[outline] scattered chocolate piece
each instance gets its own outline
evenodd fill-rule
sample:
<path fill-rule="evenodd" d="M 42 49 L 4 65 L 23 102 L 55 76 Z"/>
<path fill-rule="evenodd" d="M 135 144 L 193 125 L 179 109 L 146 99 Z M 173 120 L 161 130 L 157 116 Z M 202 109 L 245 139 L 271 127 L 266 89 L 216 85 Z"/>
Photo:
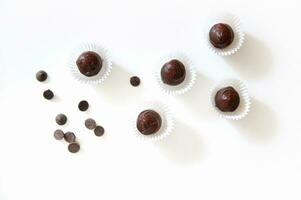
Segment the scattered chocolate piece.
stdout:
<path fill-rule="evenodd" d="M 228 47 L 233 41 L 234 39 L 234 34 L 233 29 L 227 24 L 219 23 L 217 24 L 216 24 L 210 29 L 209 36 L 211 44 L 215 47 L 221 49 Z"/>
<path fill-rule="evenodd" d="M 186 70 L 184 64 L 178 60 L 174 59 L 166 63 L 165 63 L 161 69 L 161 78 L 163 82 L 164 83 L 168 85 L 175 86 L 180 84 L 185 80 L 186 74 Z"/>
<path fill-rule="evenodd" d="M 134 76 L 130 78 L 130 82 L 132 86 L 136 87 L 140 85 L 140 81 L 141 82 L 139 77 L 135 76 Z"/>
<path fill-rule="evenodd" d="M 101 126 L 96 126 L 95 130 L 94 128 L 94 133 L 95 135 L 100 137 L 101 136 L 104 134 L 104 128 Z"/>
<path fill-rule="evenodd" d="M 73 153 L 77 153 L 80 149 L 80 145 L 77 143 L 72 143 L 68 145 L 68 148 L 69 152 Z"/>
<path fill-rule="evenodd" d="M 86 111 L 89 107 L 89 103 L 87 101 L 83 100 L 84 101 L 80 101 L 78 105 L 78 109 L 81 111 Z"/>
<path fill-rule="evenodd" d="M 62 114 L 58 114 L 55 119 L 57 124 L 59 125 L 63 125 L 67 122 L 67 118 L 66 115 Z"/>
<path fill-rule="evenodd" d="M 97 75 L 101 69 L 103 64 L 102 57 L 101 59 L 100 55 L 95 52 L 91 51 L 85 51 L 87 52 L 83 52 L 78 58 L 76 62 L 78 68 L 80 72 L 81 73 L 86 76 L 89 77 Z"/>
<path fill-rule="evenodd" d="M 96 121 L 94 119 L 90 118 L 89 118 L 85 120 L 85 124 L 86 128 L 90 129 L 91 130 L 95 129 L 97 125 L 96 126 Z"/>
<path fill-rule="evenodd" d="M 161 127 L 162 120 L 160 116 L 156 111 L 150 110 L 146 110 L 142 112 L 138 116 L 136 124 L 138 130 L 144 135 L 150 135 L 155 133 L 158 132 Z"/>
<path fill-rule="evenodd" d="M 62 140 L 64 137 L 64 132 L 62 130 L 58 129 L 54 132 L 54 138 L 57 140 Z"/>
<path fill-rule="evenodd" d="M 66 141 L 69 143 L 74 143 L 76 141 L 76 137 L 74 133 L 72 132 L 66 132 L 64 135 L 65 142 Z"/>
<path fill-rule="evenodd" d="M 46 80 L 48 76 L 46 72 L 42 70 L 40 72 L 39 70 L 36 74 L 36 79 L 41 82 L 45 81 Z"/>
<path fill-rule="evenodd" d="M 231 112 L 235 111 L 238 107 L 240 102 L 240 98 L 238 92 L 232 87 L 226 87 L 221 89 L 216 93 L 215 100 L 216 107 L 223 112 Z"/>
<path fill-rule="evenodd" d="M 54 97 L 54 93 L 50 90 L 49 89 L 43 92 L 43 94 L 44 98 L 48 100 L 52 99 Z"/>

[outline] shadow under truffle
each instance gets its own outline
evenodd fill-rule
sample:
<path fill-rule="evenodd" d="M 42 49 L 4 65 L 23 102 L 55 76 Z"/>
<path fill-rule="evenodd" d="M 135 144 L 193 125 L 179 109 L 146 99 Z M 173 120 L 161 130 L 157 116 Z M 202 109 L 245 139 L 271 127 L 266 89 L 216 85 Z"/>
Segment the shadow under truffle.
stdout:
<path fill-rule="evenodd" d="M 277 119 L 274 111 L 269 108 L 268 106 L 259 101 L 255 99 L 252 99 L 252 103 L 250 113 L 244 118 L 240 120 L 231 122 L 234 127 L 237 128 L 240 133 L 245 136 L 250 140 L 252 140 L 258 142 L 267 142 L 274 138 L 277 133 Z"/>
<path fill-rule="evenodd" d="M 214 116 L 211 108 L 211 104 L 209 100 L 209 91 L 213 84 L 213 81 L 211 80 L 207 77 L 198 73 L 197 74 L 197 79 L 194 86 L 193 86 L 191 90 L 184 94 L 180 96 L 179 95 L 179 100 L 183 102 L 183 104 L 194 116 L 203 118 L 207 118 L 211 116 Z"/>
<path fill-rule="evenodd" d="M 225 58 L 229 65 L 239 72 L 244 78 L 248 78 L 257 79 L 262 77 L 268 74 L 268 73 L 271 69 L 273 64 L 273 61 L 271 53 L 269 49 L 263 42 L 256 38 L 251 35 L 247 34 L 245 37 L 245 41 L 240 50 L 236 53 L 235 54 Z"/>
<path fill-rule="evenodd" d="M 158 147 L 161 153 L 169 160 L 179 164 L 186 165 L 202 161 L 201 160 L 203 155 L 203 145 L 200 137 L 195 130 L 188 126 L 182 123 L 177 122 L 173 131 L 168 137 L 162 140 L 155 143 Z"/>

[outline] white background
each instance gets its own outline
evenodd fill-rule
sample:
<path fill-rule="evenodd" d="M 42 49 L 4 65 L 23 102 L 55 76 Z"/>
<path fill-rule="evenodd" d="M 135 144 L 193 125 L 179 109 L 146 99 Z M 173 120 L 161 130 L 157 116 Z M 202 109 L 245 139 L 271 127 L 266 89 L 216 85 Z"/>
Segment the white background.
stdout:
<path fill-rule="evenodd" d="M 250 1 L 230 0 L 221 2 L 212 0 L 203 1 L 191 0 L 127 0 L 69 1 L 65 0 L 33 1 L 0 0 L 0 175 L 0 200 L 30 199 L 35 200 L 71 199 L 75 200 L 90 199 L 184 199 L 229 200 L 280 199 L 301 200 L 301 169 L 300 88 L 301 82 L 300 29 L 300 7 L 297 0 L 269 1 L 254 0 Z M 114 64 L 114 69 L 110 77 L 102 85 L 88 86 L 78 83 L 71 77 L 66 64 L 69 53 L 77 44 L 84 41 L 98 41 L 110 51 Z M 246 41 L 242 49 L 233 56 L 224 58 L 213 55 L 202 42 L 202 26 L 206 20 L 207 12 L 225 10 L 238 15 L 245 26 Z M 156 65 L 158 58 L 173 50 L 185 53 L 191 58 L 198 72 L 196 85 L 188 94 L 177 97 L 168 97 L 153 87 L 150 71 Z M 133 135 L 130 121 L 131 109 L 143 101 L 155 98 L 167 104 L 174 114 L 176 124 L 174 133 L 165 140 L 155 144 L 142 142 Z M 246 81 L 253 101 L 251 113 L 243 120 L 234 122 L 221 119 L 211 110 L 207 95 L 210 87 L 214 82 L 227 77 L 236 77 Z M 66 113 L 70 121 L 62 129 L 75 132 L 81 145 L 80 154 L 69 154 L 66 143 L 54 140 L 53 131 L 58 127 L 53 120 L 58 113 Z M 106 130 L 105 136 L 100 139 L 84 127 L 83 122 L 87 117 L 94 117 Z M 41 69 L 47 70 L 50 79 L 44 84 L 35 80 L 35 73 Z M 91 106 L 89 112 L 84 113 L 77 111 L 77 103 L 83 99 L 89 100 Z M 142 84 L 138 89 L 129 86 L 129 78 L 133 75 L 141 76 Z M 42 92 L 49 88 L 55 92 L 56 98 L 52 101 L 43 100 Z"/>

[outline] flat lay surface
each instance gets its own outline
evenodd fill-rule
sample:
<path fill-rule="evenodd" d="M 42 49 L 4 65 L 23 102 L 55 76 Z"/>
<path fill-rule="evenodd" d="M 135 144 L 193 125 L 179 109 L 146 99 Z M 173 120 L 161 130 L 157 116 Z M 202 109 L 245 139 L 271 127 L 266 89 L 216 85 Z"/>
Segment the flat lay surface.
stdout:
<path fill-rule="evenodd" d="M 191 0 L 138 0 L 92 0 L 80 1 L 62 0 L 42 1 L 0 0 L 0 153 L 0 200 L 30 199 L 35 200 L 71 199 L 76 200 L 89 199 L 139 199 L 150 200 L 157 199 L 222 200 L 300 199 L 301 171 L 300 85 L 301 59 L 299 54 L 301 29 L 298 20 L 301 16 L 297 0 L 291 0 L 278 2 L 257 0 L 249 1 L 230 0 L 226 1 L 208 0 L 201 1 Z M 235 14 L 242 21 L 245 34 L 245 41 L 241 49 L 233 55 L 226 57 L 217 56 L 209 50 L 204 40 L 203 31 L 209 12 L 225 11 Z M 110 75 L 100 85 L 85 85 L 74 79 L 69 70 L 69 61 L 72 51 L 83 42 L 96 42 L 106 48 L 113 63 Z M 220 118 L 211 106 L 209 91 L 216 82 L 228 78 L 244 80 L 252 100 L 251 111 L 246 117 L 238 121 L 232 121 Z M 181 53 L 188 57 L 196 71 L 195 85 L 186 94 L 171 96 L 162 92 L 156 83 L 154 69 L 160 70 L 162 57 L 172 53 Z M 133 129 L 132 115 L 145 101 L 162 102 L 168 107 L 174 120 L 174 131 L 164 139 L 156 142 L 145 142 L 138 137 Z M 57 141 L 52 134 L 58 129 L 73 132 L 80 146 L 70 145 L 63 140 Z M 85 127 L 85 119 L 93 118 L 99 127 L 95 133 Z M 36 73 L 40 70 L 45 70 L 49 76 L 45 82 L 36 81 Z M 57 114 L 66 114 L 67 122 L 61 126 L 56 123 Z M 43 97 L 43 92 L 49 89 L 54 93 L 54 99 L 48 100 Z M 140 77 L 140 85 L 133 87 L 129 79 L 134 76 Z M 86 111 L 79 111 L 79 102 L 85 100 L 89 105 Z M 57 138 L 62 139 L 61 133 L 57 133 Z M 74 154 L 68 151 L 79 151 Z"/>

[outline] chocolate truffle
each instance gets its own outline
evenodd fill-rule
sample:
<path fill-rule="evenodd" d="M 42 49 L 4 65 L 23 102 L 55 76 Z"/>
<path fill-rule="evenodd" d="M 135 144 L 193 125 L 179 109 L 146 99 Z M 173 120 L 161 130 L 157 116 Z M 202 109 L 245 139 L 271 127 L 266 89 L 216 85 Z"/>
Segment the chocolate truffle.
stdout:
<path fill-rule="evenodd" d="M 45 81 L 46 80 L 48 76 L 46 72 L 42 70 L 40 72 L 39 70 L 36 74 L 36 79 L 41 82 Z"/>
<path fill-rule="evenodd" d="M 97 75 L 100 71 L 102 67 L 103 64 L 102 59 L 98 53 L 91 51 L 85 51 L 87 52 L 83 52 L 78 58 L 76 62 L 78 68 L 81 73 L 86 76 L 89 77 Z"/>
<path fill-rule="evenodd" d="M 210 29 L 209 36 L 211 44 L 215 47 L 221 49 L 228 47 L 233 41 L 234 39 L 234 33 L 232 29 L 228 24 L 219 23 L 217 24 L 216 24 Z"/>
<path fill-rule="evenodd" d="M 144 110 L 144 111 L 140 113 L 137 119 L 136 126 L 139 131 L 140 132 L 144 135 L 150 135 L 155 133 L 158 132 L 161 127 L 162 121 L 162 120 L 159 114 L 156 112 L 152 110 Z"/>
<path fill-rule="evenodd" d="M 163 82 L 164 83 L 168 85 L 175 86 L 181 84 L 184 80 L 186 76 L 186 70 L 184 64 L 178 60 L 174 59 L 166 63 L 165 63 L 161 69 L 161 78 Z"/>
<path fill-rule="evenodd" d="M 50 100 L 54 97 L 54 93 L 50 90 L 49 89 L 43 92 L 43 97 L 48 100 Z"/>
<path fill-rule="evenodd" d="M 217 108 L 223 112 L 231 112 L 235 111 L 238 107 L 240 102 L 240 98 L 238 92 L 232 87 L 226 87 L 221 89 L 216 93 L 215 98 L 215 103 Z"/>
<path fill-rule="evenodd" d="M 130 82 L 132 86 L 136 87 L 140 85 L 140 81 L 141 82 L 139 77 L 135 76 L 134 76 L 130 78 Z"/>

